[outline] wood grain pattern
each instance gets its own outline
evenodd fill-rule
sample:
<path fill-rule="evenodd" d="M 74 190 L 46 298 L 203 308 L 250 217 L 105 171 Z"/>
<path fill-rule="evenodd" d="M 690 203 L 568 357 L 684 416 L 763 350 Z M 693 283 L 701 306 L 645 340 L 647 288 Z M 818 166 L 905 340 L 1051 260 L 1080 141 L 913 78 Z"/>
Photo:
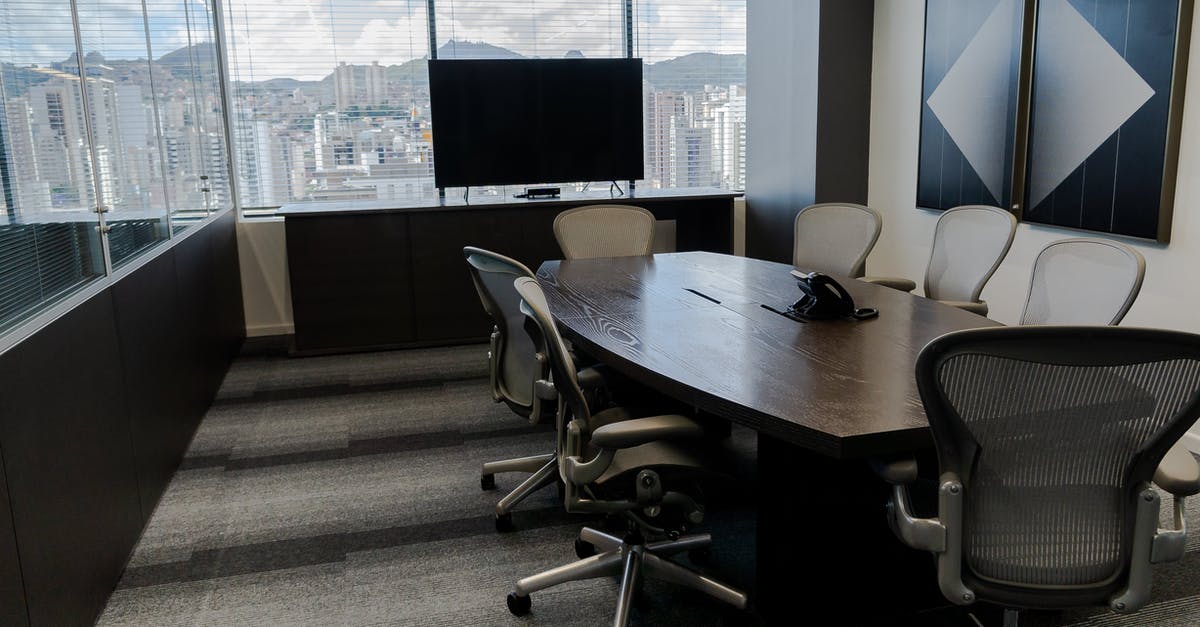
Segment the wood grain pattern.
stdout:
<path fill-rule="evenodd" d="M 923 345 L 946 332 L 997 324 L 988 319 L 906 293 L 838 276 L 858 305 L 879 308 L 879 318 L 863 321 L 837 320 L 800 323 L 763 308 L 784 309 L 800 296 L 788 265 L 704 252 L 692 252 L 628 258 L 545 262 L 537 272 L 557 320 L 568 338 L 610 365 L 678 399 L 788 443 L 835 458 L 859 458 L 926 447 L 932 442 L 914 380 L 914 364 Z"/>

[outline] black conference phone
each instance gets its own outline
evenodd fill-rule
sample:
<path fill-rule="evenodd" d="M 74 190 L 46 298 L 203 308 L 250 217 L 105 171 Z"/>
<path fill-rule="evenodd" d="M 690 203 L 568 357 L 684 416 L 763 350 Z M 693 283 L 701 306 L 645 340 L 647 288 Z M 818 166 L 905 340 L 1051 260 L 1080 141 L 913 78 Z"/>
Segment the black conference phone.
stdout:
<path fill-rule="evenodd" d="M 787 310 L 786 315 L 807 320 L 844 318 L 851 318 L 860 320 L 874 317 L 879 314 L 875 308 L 857 308 L 852 298 L 842 285 L 832 278 L 819 272 L 806 273 L 794 269 L 791 274 L 797 278 L 799 288 L 804 295 Z"/>

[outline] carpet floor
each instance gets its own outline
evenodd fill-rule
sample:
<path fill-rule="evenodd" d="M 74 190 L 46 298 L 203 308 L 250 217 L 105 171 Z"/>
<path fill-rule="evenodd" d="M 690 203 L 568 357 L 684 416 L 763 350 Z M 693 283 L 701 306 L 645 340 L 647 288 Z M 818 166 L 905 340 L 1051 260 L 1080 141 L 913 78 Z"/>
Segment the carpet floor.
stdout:
<path fill-rule="evenodd" d="M 568 584 L 533 595 L 533 613 L 521 618 L 510 616 L 503 601 L 516 579 L 575 559 L 572 541 L 585 521 L 564 513 L 553 489 L 544 490 L 523 502 L 513 516 L 517 532 L 496 533 L 491 514 L 495 501 L 519 482 L 523 475 L 498 475 L 496 492 L 479 490 L 479 466 L 481 462 L 551 452 L 552 432 L 532 427 L 489 398 L 485 347 L 469 346 L 296 359 L 271 355 L 247 355 L 236 360 L 176 474 L 153 515 L 99 621 L 99 625 L 604 625 L 610 623 L 616 596 L 616 580 L 604 579 Z M 1072 613 L 1030 613 L 1021 618 L 1024 625 L 1200 625 L 1200 532 L 1189 538 L 1189 552 L 1181 562 L 1156 567 L 1155 601 L 1136 616 L 1119 616 L 1101 609 Z M 714 534 L 712 575 L 753 593 L 754 520 L 752 504 L 734 499 L 723 506 L 713 505 L 707 526 Z M 754 625 L 758 621 L 699 594 L 649 580 L 631 622 L 638 625 Z M 810 608 L 797 611 L 796 623 L 854 625 L 853 608 Z M 727 446 L 737 454 L 753 460 L 754 433 L 736 428 Z M 920 622 L 938 625 L 977 625 L 965 612 L 934 612 Z M 1189 524 L 1200 531 L 1200 508 L 1190 503 Z"/>

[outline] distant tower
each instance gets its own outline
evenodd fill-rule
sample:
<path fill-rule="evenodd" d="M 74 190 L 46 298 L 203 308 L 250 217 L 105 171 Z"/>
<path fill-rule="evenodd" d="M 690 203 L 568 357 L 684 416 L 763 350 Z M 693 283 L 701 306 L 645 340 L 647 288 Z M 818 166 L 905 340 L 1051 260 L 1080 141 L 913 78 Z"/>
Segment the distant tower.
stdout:
<path fill-rule="evenodd" d="M 387 101 L 386 91 L 385 68 L 375 61 L 370 65 L 349 65 L 343 62 L 335 69 L 334 76 L 336 105 L 338 111 L 345 111 L 355 106 L 362 108 L 379 106 Z"/>

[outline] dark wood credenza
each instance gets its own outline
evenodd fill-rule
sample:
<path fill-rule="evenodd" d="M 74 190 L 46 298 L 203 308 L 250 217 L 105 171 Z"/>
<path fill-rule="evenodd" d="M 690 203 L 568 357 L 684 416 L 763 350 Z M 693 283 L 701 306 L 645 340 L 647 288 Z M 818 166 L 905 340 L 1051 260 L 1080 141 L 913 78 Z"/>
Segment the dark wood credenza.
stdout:
<path fill-rule="evenodd" d="M 295 353 L 311 354 L 462 343 L 486 340 L 493 325 L 482 309 L 462 255 L 463 246 L 477 246 L 511 256 L 536 270 L 543 261 L 562 258 L 552 230 L 553 219 L 561 212 L 574 207 L 599 204 L 633 204 L 651 211 L 659 220 L 675 220 L 677 251 L 733 252 L 733 203 L 742 193 L 706 188 L 638 191 L 630 195 L 613 197 L 606 191 L 563 194 L 562 198 L 529 200 L 498 196 L 475 199 L 447 198 L 445 202 L 359 201 L 300 203 L 282 206 L 277 213 L 285 218 L 288 262 L 295 327 Z"/>

